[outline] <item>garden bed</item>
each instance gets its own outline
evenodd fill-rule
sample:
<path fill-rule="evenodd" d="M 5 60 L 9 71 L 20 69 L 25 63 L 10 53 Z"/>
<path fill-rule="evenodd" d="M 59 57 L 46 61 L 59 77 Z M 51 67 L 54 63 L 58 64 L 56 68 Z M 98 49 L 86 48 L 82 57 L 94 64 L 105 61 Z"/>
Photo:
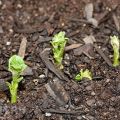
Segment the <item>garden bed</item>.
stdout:
<path fill-rule="evenodd" d="M 119 120 L 120 116 L 120 67 L 112 67 L 113 59 L 113 50 L 110 41 L 110 36 L 115 35 L 120 37 L 120 4 L 119 0 L 85 0 L 87 1 L 81 0 L 26 0 L 22 1 L 18 0 L 0 0 L 0 71 L 0 120 Z M 25 48 L 26 49 L 25 54 L 23 48 L 22 50 L 25 62 L 29 66 L 29 70 L 24 74 L 24 78 L 21 82 L 19 86 L 17 104 L 10 104 L 10 95 L 8 87 L 6 85 L 6 81 L 11 81 L 11 74 L 8 70 L 8 61 L 11 56 L 19 53 L 21 47 L 20 46 L 25 39 L 27 40 Z M 60 31 L 65 31 L 66 35 L 69 39 L 66 45 L 63 61 L 64 69 L 60 70 L 55 66 L 50 42 L 55 34 Z M 88 69 L 92 72 L 93 80 L 84 79 L 79 82 L 75 81 L 75 77 L 81 69 Z M 93 12 L 92 18 L 94 22 L 90 22 L 88 16 L 84 13 L 91 14 L 90 11 Z M 93 11 L 87 6 L 90 2 L 93 7 Z"/>

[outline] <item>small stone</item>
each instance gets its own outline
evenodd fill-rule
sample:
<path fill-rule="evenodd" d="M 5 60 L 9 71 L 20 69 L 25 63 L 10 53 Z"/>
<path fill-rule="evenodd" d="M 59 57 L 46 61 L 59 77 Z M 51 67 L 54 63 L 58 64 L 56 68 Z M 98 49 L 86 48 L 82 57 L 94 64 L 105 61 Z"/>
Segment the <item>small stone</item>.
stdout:
<path fill-rule="evenodd" d="M 0 5 L 2 5 L 2 1 L 0 0 Z"/>
<path fill-rule="evenodd" d="M 17 4 L 17 6 L 18 8 L 22 8 L 22 5 L 21 4 Z"/>
<path fill-rule="evenodd" d="M 50 113 L 45 113 L 45 116 L 49 117 L 53 114 Z"/>
<path fill-rule="evenodd" d="M 95 92 L 93 90 L 91 93 L 92 96 L 95 96 Z"/>
<path fill-rule="evenodd" d="M 38 75 L 40 76 L 38 77 L 42 79 L 46 77 L 45 76 L 44 74 L 40 74 L 42 75 Z"/>
<path fill-rule="evenodd" d="M 13 33 L 13 29 L 9 29 L 9 32 L 12 33 Z"/>
<path fill-rule="evenodd" d="M 11 43 L 12 42 L 6 42 L 6 44 L 8 47 Z"/>
<path fill-rule="evenodd" d="M 88 106 L 92 106 L 95 102 L 95 100 L 93 99 L 89 99 L 91 100 L 87 100 L 86 102 Z"/>

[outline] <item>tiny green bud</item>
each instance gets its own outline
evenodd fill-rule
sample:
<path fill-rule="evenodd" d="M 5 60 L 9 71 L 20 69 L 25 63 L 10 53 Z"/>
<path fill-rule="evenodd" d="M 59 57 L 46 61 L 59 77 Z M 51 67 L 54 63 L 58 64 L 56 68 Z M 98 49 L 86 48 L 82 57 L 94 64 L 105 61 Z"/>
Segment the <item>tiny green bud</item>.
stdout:
<path fill-rule="evenodd" d="M 91 80 L 92 80 L 92 74 L 87 68 L 84 72 L 83 69 L 81 69 L 79 74 L 76 75 L 75 79 L 78 81 L 82 80 L 83 78 L 87 78 Z"/>
<path fill-rule="evenodd" d="M 68 38 L 65 37 L 65 32 L 62 31 L 60 32 L 53 37 L 51 42 L 52 46 L 53 55 L 54 55 L 55 62 L 59 68 L 63 68 L 62 62 L 64 51 L 65 46 L 67 42 Z"/>
<path fill-rule="evenodd" d="M 119 66 L 119 41 L 118 36 L 113 35 L 115 36 L 110 36 L 111 41 L 110 42 L 113 48 L 114 53 L 113 54 L 113 65 L 114 67 Z"/>

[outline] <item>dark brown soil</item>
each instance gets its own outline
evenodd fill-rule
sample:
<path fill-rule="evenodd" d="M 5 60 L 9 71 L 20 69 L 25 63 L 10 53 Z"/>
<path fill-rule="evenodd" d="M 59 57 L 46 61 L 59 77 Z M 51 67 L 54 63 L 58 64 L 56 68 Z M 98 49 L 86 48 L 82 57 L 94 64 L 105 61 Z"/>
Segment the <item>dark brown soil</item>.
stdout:
<path fill-rule="evenodd" d="M 120 120 L 120 67 L 115 68 L 111 66 L 113 51 L 109 41 L 111 35 L 116 35 L 120 38 L 120 1 L 118 0 L 49 0 L 0 0 L 0 85 L 0 120 Z M 23 37 L 27 37 L 27 44 L 25 56 L 25 61 L 28 66 L 32 69 L 33 73 L 25 75 L 23 80 L 20 84 L 18 92 L 18 96 L 17 103 L 13 105 L 10 102 L 10 96 L 8 88 L 6 86 L 5 81 L 11 81 L 11 74 L 8 70 L 8 60 L 12 54 L 18 54 L 19 49 L 21 41 Z M 85 44 L 83 40 L 87 35 L 91 35 L 95 37 L 96 41 L 95 43 L 91 45 L 84 48 L 82 53 L 76 52 L 75 49 L 67 50 L 65 52 L 63 61 L 64 69 L 62 72 L 55 67 L 53 60 L 52 51 L 50 50 L 47 51 L 48 53 L 44 55 L 46 48 L 51 48 L 50 41 L 54 34 L 60 31 L 65 31 L 66 35 L 69 39 L 67 46 L 75 43 L 84 45 Z M 89 24 L 84 15 L 84 11 L 85 5 L 89 3 L 89 2 L 93 3 L 94 9 L 93 14 L 94 18 L 98 21 L 98 28 L 93 25 Z M 93 76 L 93 80 L 89 80 L 85 79 L 79 82 L 74 81 L 75 76 L 79 71 L 81 69 L 88 69 L 92 72 Z M 46 88 L 50 85 L 53 91 Z M 51 93 L 54 92 L 56 97 Z M 87 52 L 89 55 L 86 56 Z"/>

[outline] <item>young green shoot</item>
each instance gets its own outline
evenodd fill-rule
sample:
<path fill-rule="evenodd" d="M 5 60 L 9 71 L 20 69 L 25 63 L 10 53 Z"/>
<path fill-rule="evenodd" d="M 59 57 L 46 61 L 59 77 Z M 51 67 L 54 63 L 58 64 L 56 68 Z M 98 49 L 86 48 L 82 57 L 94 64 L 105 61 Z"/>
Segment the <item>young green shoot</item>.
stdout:
<path fill-rule="evenodd" d="M 79 74 L 76 75 L 75 80 L 79 81 L 83 79 L 83 78 L 87 78 L 91 80 L 92 80 L 92 73 L 87 69 L 83 71 L 83 69 L 81 69 Z"/>
<path fill-rule="evenodd" d="M 114 51 L 113 56 L 113 65 L 114 67 L 119 66 L 119 48 L 120 50 L 119 45 L 119 41 L 118 36 L 113 35 L 115 36 L 110 36 L 111 41 L 110 42 L 113 48 L 113 53 Z"/>
<path fill-rule="evenodd" d="M 11 96 L 11 103 L 16 103 L 17 99 L 17 91 L 19 82 L 24 78 L 20 76 L 22 75 L 20 75 L 27 66 L 24 62 L 24 61 L 21 57 L 17 55 L 13 55 L 9 60 L 8 66 L 8 70 L 12 73 L 12 79 L 11 83 L 7 82 L 6 82 L 9 88 Z"/>
<path fill-rule="evenodd" d="M 62 31 L 60 32 L 53 37 L 51 42 L 52 46 L 53 55 L 55 60 L 55 62 L 58 68 L 59 67 L 61 69 L 63 69 L 62 61 L 63 59 L 64 49 L 67 42 L 68 38 L 65 37 L 65 32 Z"/>

